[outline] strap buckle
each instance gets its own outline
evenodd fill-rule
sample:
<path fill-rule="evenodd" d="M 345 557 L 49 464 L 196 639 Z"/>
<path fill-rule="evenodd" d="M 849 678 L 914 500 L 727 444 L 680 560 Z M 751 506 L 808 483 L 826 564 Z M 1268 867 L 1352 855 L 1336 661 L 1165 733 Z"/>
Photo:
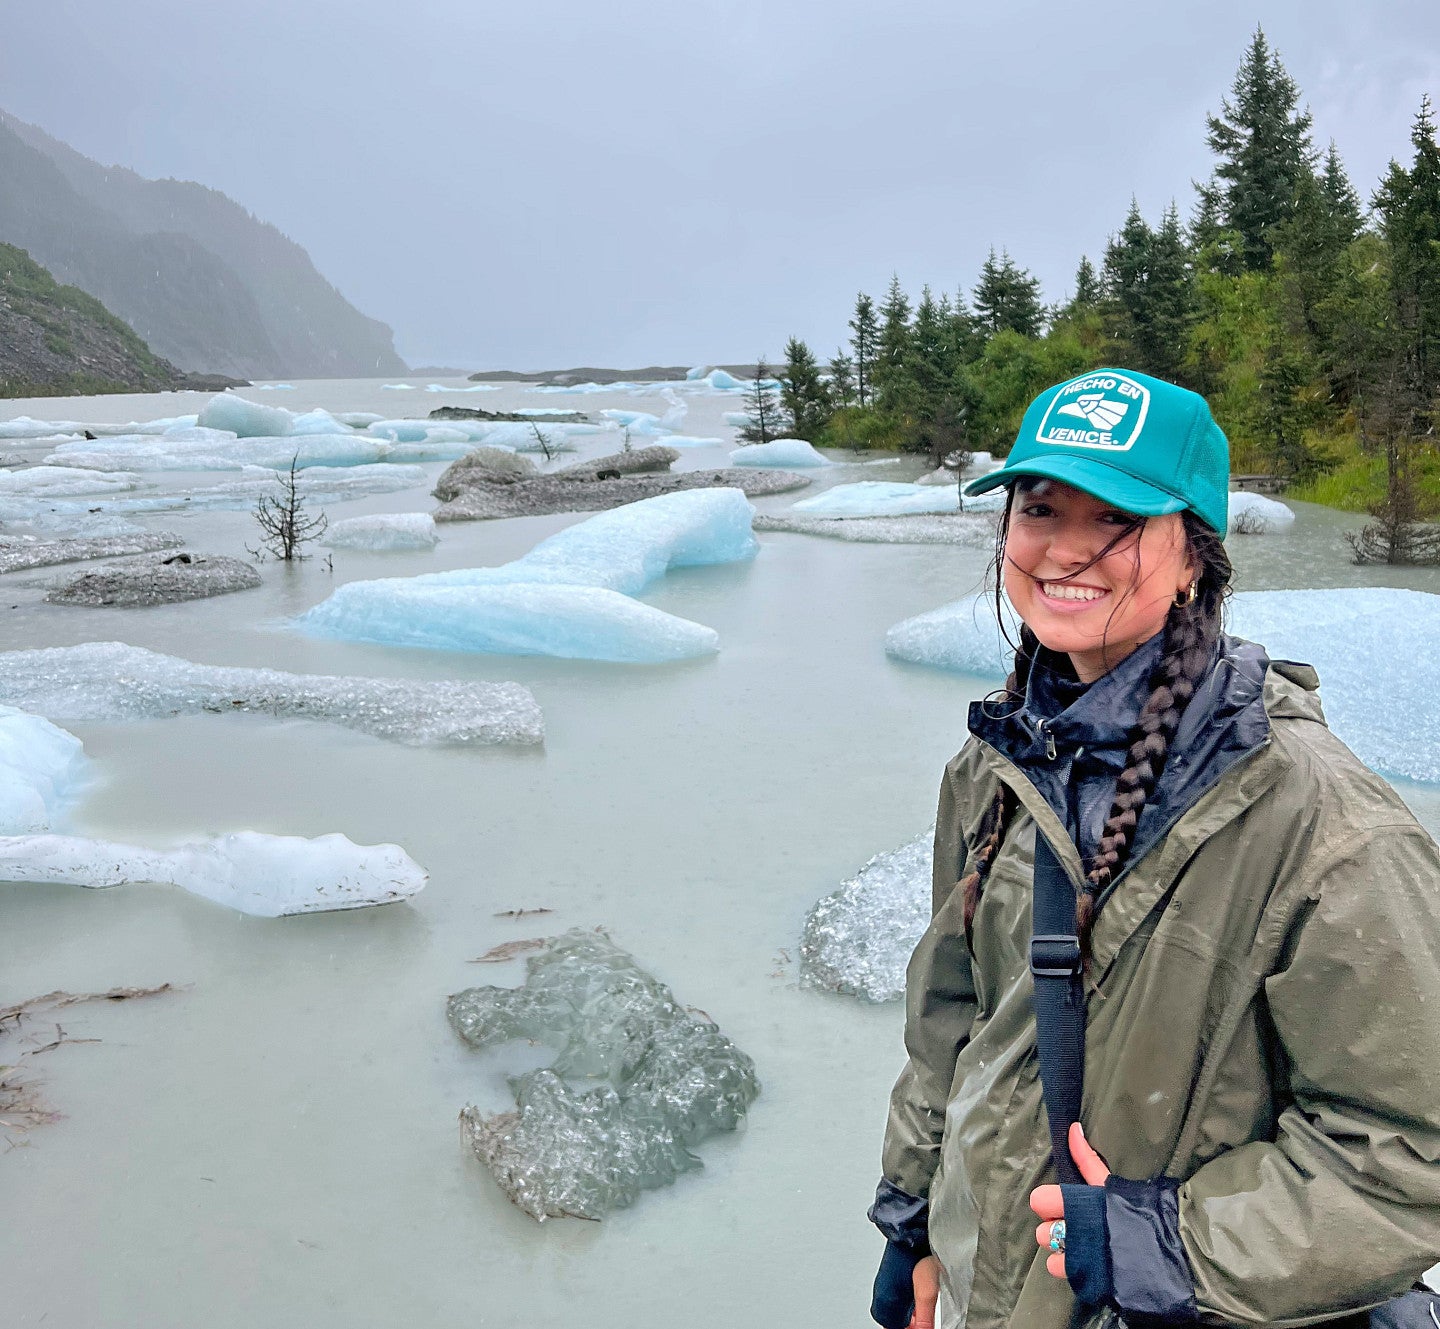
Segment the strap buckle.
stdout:
<path fill-rule="evenodd" d="M 1078 978 L 1082 972 L 1083 966 L 1078 936 L 1071 934 L 1043 934 L 1032 936 L 1030 946 L 1030 970 L 1033 976 L 1052 978 Z"/>

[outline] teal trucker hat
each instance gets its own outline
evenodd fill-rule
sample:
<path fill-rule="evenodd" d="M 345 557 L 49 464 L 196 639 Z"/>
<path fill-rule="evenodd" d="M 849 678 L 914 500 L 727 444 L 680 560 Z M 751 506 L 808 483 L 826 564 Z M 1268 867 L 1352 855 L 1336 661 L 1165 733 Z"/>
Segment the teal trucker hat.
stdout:
<path fill-rule="evenodd" d="M 1201 395 L 1136 371 L 1099 369 L 1044 390 L 1027 408 L 1016 440 L 1002 467 L 966 485 L 966 495 L 978 495 L 1026 475 L 1061 481 L 1135 515 L 1156 516 L 1190 509 L 1223 538 L 1227 530 L 1229 478 L 1229 444 Z"/>

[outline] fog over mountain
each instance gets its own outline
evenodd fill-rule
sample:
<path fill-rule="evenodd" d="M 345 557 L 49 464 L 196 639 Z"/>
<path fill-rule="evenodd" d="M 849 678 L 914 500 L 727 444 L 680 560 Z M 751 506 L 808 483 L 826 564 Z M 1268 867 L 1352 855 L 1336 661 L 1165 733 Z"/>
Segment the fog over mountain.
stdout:
<path fill-rule="evenodd" d="M 186 369 L 247 377 L 326 377 L 402 372 L 389 327 L 361 314 L 317 272 L 306 251 L 219 191 L 175 179 L 151 180 L 122 167 L 104 167 L 34 127 L 0 111 L 0 241 L 23 248 L 59 280 L 88 292 L 131 325 L 155 353 Z"/>
<path fill-rule="evenodd" d="M 722 8 L 631 0 L 612 7 L 560 0 L 497 7 L 460 0 L 254 1 L 228 17 L 185 0 L 58 0 L 8 6 L 0 62 L 4 106 L 95 159 L 220 188 L 300 243 L 351 301 L 396 327 L 398 349 L 409 362 L 481 368 L 745 361 L 798 333 L 827 356 L 840 338 L 857 288 L 881 295 L 893 270 L 910 290 L 970 288 L 992 244 L 1040 275 L 1048 299 L 1064 297 L 1082 252 L 1097 260 L 1134 198 L 1152 221 L 1173 197 L 1188 215 L 1194 181 L 1210 174 L 1204 114 L 1217 109 L 1258 21 L 1310 104 L 1321 148 L 1333 135 L 1356 186 L 1368 197 L 1390 157 L 1408 153 L 1408 128 L 1425 90 L 1440 98 L 1440 5 L 1421 0 L 1364 6 L 1329 0 L 1218 0 L 1144 7 L 1108 0 L 1080 6 L 1049 0 L 982 6 L 923 0 L 893 8 L 850 0 L 739 0 Z"/>

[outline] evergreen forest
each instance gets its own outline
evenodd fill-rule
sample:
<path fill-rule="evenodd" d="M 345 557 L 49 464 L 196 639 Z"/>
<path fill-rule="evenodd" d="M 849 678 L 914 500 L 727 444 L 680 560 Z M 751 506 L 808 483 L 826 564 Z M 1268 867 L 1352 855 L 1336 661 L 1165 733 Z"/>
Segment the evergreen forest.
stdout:
<path fill-rule="evenodd" d="M 1028 400 L 1050 383 L 1102 366 L 1128 366 L 1203 392 L 1231 441 L 1233 471 L 1274 475 L 1290 495 L 1361 512 L 1399 501 L 1410 521 L 1432 518 L 1440 504 L 1440 457 L 1434 434 L 1440 414 L 1440 154 L 1432 105 L 1426 96 L 1414 116 L 1408 150 L 1393 162 L 1366 201 L 1352 184 L 1333 142 L 1319 149 L 1298 87 L 1262 31 L 1257 28 L 1227 94 L 1205 127 L 1215 166 L 1185 216 L 1174 202 L 1157 218 L 1146 218 L 1134 203 L 1096 259 L 1081 257 L 1070 294 L 1062 303 L 1046 305 L 1037 279 L 1005 249 L 992 250 L 969 292 L 909 294 L 895 277 L 881 299 L 858 295 L 844 344 L 825 366 L 799 338 L 790 338 L 763 433 L 791 432 L 823 446 L 929 453 L 937 463 L 958 452 L 1006 453 Z"/>

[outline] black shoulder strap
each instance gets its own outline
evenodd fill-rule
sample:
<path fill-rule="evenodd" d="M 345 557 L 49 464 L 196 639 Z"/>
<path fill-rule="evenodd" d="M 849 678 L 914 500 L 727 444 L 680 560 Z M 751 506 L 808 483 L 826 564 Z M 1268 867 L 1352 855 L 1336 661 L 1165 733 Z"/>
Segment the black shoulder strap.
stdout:
<path fill-rule="evenodd" d="M 1076 894 L 1073 885 L 1038 827 L 1035 837 L 1032 938 L 1030 956 L 1041 1082 L 1049 1125 L 1055 1169 L 1062 1184 L 1079 1184 L 1084 1182 L 1070 1154 L 1067 1137 L 1070 1125 L 1080 1119 L 1083 1088 L 1086 1033 L 1086 1012 L 1079 941 L 1075 933 Z"/>

